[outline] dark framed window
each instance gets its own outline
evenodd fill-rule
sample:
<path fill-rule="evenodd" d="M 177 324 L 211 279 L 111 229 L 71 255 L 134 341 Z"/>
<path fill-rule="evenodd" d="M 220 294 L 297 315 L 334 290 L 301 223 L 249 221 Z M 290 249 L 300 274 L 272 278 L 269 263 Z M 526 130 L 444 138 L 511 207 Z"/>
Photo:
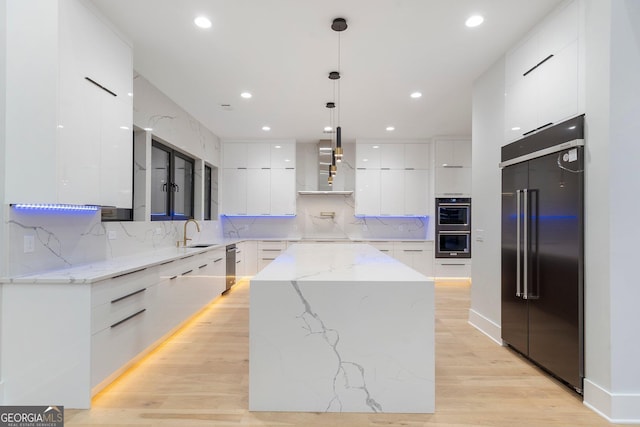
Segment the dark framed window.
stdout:
<path fill-rule="evenodd" d="M 204 190 L 204 220 L 211 220 L 212 212 L 212 169 L 209 165 L 205 165 Z"/>
<path fill-rule="evenodd" d="M 194 207 L 194 160 L 189 157 L 153 140 L 151 160 L 152 164 L 151 181 L 151 220 L 185 220 L 193 217 Z"/>

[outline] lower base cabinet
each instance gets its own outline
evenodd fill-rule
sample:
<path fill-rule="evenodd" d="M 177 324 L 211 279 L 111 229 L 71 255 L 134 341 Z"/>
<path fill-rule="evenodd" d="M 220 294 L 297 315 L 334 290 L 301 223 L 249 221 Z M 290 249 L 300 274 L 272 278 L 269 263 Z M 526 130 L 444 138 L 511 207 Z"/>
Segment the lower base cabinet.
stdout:
<path fill-rule="evenodd" d="M 471 276 L 471 259 L 450 259 L 440 258 L 435 260 L 435 276 L 439 278 L 460 278 L 469 279 Z"/>
<path fill-rule="evenodd" d="M 283 252 L 285 251 L 288 245 L 286 241 L 277 241 L 258 241 L 257 250 L 257 271 L 259 272 Z"/>
<path fill-rule="evenodd" d="M 147 268 L 92 284 L 91 389 L 93 395 L 108 384 L 141 355 L 179 328 L 192 316 L 225 291 L 225 256 L 224 247 L 206 252 L 185 257 L 156 266 Z"/>

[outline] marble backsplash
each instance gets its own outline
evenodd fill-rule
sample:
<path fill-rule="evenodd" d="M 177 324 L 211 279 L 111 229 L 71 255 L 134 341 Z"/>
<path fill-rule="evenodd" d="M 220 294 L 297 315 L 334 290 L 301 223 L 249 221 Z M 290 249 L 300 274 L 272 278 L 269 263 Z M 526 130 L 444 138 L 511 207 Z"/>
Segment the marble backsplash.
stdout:
<path fill-rule="evenodd" d="M 173 247 L 183 239 L 184 221 L 153 221 L 101 222 L 100 212 L 86 212 L 80 213 L 36 211 L 22 211 L 11 208 L 6 223 L 8 230 L 8 257 L 4 260 L 6 275 L 16 276 L 54 270 Z M 429 217 L 412 218 L 354 217 L 354 201 L 351 195 L 304 195 L 297 198 L 297 215 L 293 217 L 222 217 L 220 221 L 199 221 L 200 233 L 192 223 L 188 225 L 188 236 L 194 239 L 188 243 L 216 243 L 228 238 L 269 239 L 363 239 L 398 240 L 433 239 L 433 227 Z M 32 238 L 32 250 L 27 248 Z"/>
<path fill-rule="evenodd" d="M 433 227 L 429 217 L 355 217 L 354 212 L 354 200 L 352 195 L 299 195 L 297 199 L 297 215 L 293 217 L 222 217 L 221 222 L 224 238 L 239 238 L 342 239 L 423 240 L 433 240 Z"/>
<path fill-rule="evenodd" d="M 184 222 L 159 221 L 101 222 L 100 212 L 71 212 L 21 211 L 10 209 L 8 222 L 9 245 L 8 258 L 5 262 L 5 271 L 8 276 L 16 276 L 54 270 L 148 252 L 176 246 L 176 242 L 183 239 Z M 200 233 L 193 224 L 188 224 L 188 236 L 194 239 L 188 243 L 206 242 L 211 243 L 220 242 L 222 238 L 219 221 L 199 221 Z M 24 251 L 28 245 L 29 239 L 33 239 L 33 251 Z"/>

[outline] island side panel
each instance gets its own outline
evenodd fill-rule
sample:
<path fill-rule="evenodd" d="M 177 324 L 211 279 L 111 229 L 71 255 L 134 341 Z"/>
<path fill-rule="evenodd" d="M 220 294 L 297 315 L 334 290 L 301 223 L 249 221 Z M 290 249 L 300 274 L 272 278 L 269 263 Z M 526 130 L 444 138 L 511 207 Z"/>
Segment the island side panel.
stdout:
<path fill-rule="evenodd" d="M 91 399 L 90 391 L 91 287 L 86 284 L 3 284 L 2 313 L 2 371 L 5 388 L 3 405 L 60 405 L 70 408 L 89 408 Z"/>
<path fill-rule="evenodd" d="M 250 374 L 249 409 L 253 411 L 351 412 L 433 413 L 435 404 L 434 335 L 434 304 L 433 281 L 391 282 L 368 282 L 252 281 L 250 293 Z"/>

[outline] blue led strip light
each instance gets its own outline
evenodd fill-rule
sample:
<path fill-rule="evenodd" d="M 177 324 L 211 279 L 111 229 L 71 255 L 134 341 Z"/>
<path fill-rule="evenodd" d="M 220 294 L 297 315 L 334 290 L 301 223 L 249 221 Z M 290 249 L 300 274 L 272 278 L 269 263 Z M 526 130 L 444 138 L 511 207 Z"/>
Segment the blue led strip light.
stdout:
<path fill-rule="evenodd" d="M 92 211 L 94 212 L 99 210 L 99 206 L 83 205 L 57 204 L 13 204 L 12 207 L 16 209 L 25 210 L 35 210 L 58 211 Z"/>

